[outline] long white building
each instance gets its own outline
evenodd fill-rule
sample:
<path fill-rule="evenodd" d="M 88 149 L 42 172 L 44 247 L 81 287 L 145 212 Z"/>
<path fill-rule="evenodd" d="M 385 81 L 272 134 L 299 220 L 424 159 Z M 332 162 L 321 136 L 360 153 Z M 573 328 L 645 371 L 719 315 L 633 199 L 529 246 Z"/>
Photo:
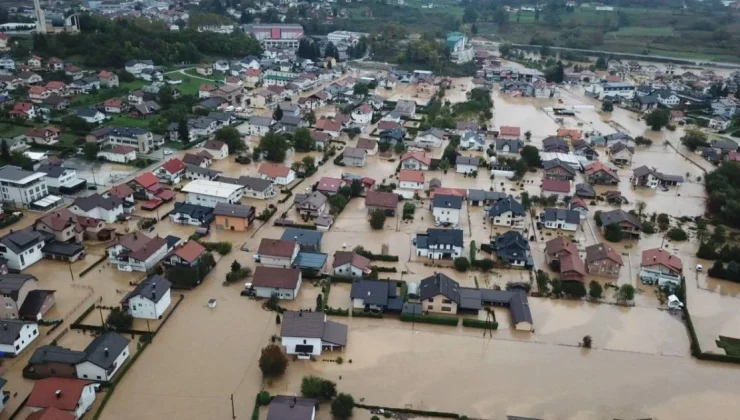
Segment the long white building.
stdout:
<path fill-rule="evenodd" d="M 242 196 L 243 187 L 240 185 L 213 181 L 202 179 L 196 179 L 183 187 L 181 191 L 188 194 L 186 202 L 207 207 L 215 207 L 217 203 L 238 204 Z"/>

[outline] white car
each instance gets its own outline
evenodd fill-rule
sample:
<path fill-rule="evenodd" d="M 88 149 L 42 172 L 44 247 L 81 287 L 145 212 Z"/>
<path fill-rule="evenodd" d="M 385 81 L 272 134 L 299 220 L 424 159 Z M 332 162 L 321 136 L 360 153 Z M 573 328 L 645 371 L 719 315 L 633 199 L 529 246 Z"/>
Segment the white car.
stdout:
<path fill-rule="evenodd" d="M 164 155 L 168 156 L 173 154 L 173 151 L 168 149 L 164 149 L 164 152 L 163 150 Z"/>

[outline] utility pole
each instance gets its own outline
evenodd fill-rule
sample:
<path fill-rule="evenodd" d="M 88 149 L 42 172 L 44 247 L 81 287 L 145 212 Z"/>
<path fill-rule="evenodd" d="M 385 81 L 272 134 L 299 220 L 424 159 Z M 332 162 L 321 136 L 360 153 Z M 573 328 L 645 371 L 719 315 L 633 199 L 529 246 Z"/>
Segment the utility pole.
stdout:
<path fill-rule="evenodd" d="M 102 308 L 99 304 L 98 310 L 99 309 L 100 316 L 101 320 L 101 326 L 104 327 L 105 327 L 105 324 L 102 312 Z"/>
<path fill-rule="evenodd" d="M 70 273 L 71 278 L 74 283 L 74 276 L 71 265 L 71 261 L 68 265 Z"/>
<path fill-rule="evenodd" d="M 231 401 L 232 415 L 232 419 L 236 419 L 234 404 L 234 397 L 232 393 L 231 395 Z"/>

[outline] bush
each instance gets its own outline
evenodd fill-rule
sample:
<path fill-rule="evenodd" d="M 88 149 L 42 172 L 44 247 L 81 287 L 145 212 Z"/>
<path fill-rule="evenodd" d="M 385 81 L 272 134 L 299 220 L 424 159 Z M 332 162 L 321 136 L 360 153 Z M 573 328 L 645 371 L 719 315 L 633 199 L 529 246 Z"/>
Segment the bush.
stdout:
<path fill-rule="evenodd" d="M 595 281 L 591 281 L 589 284 L 589 296 L 592 298 L 596 299 L 600 299 L 602 296 L 603 292 L 603 288 L 599 282 Z"/>
<path fill-rule="evenodd" d="M 376 318 L 378 319 L 383 318 L 383 314 L 379 312 L 370 312 L 362 310 L 356 309 L 357 310 L 353 310 L 352 315 L 354 317 L 359 317 Z"/>
<path fill-rule="evenodd" d="M 652 222 L 648 221 L 644 221 L 643 223 L 642 221 L 642 232 L 646 234 L 652 234 L 656 232 L 655 226 Z"/>
<path fill-rule="evenodd" d="M 114 307 L 108 315 L 106 319 L 106 325 L 117 331 L 129 330 L 133 324 L 133 316 L 117 307 Z"/>
<path fill-rule="evenodd" d="M 375 254 L 365 249 L 361 246 L 358 246 L 353 249 L 353 253 L 354 252 L 371 260 L 372 261 L 397 262 L 399 261 L 399 257 L 394 255 Z"/>
<path fill-rule="evenodd" d="M 232 248 L 232 244 L 229 242 L 210 242 L 198 241 L 202 246 L 206 248 L 206 250 L 212 252 L 216 252 L 223 256 L 231 252 Z"/>
<path fill-rule="evenodd" d="M 352 415 L 353 409 L 355 404 L 354 400 L 352 396 L 348 394 L 341 393 L 331 402 L 331 412 L 334 417 L 340 420 L 344 420 L 349 419 Z"/>
<path fill-rule="evenodd" d="M 260 369 L 265 377 L 274 377 L 281 376 L 285 371 L 288 364 L 288 360 L 281 347 L 275 344 L 271 344 L 262 349 L 259 364 Z"/>
<path fill-rule="evenodd" d="M 583 337 L 582 342 L 582 346 L 585 348 L 592 348 L 592 337 L 589 335 L 587 335 Z"/>
<path fill-rule="evenodd" d="M 334 382 L 312 375 L 303 377 L 301 384 L 301 394 L 305 397 L 329 401 L 336 395 L 336 385 Z"/>
<path fill-rule="evenodd" d="M 349 316 L 349 309 L 335 308 L 334 308 L 327 306 L 328 307 L 324 308 L 324 312 L 328 315 L 343 316 Z"/>
<path fill-rule="evenodd" d="M 459 258 L 455 258 L 454 263 L 453 261 L 454 266 L 457 271 L 463 272 L 467 271 L 470 267 L 470 263 L 468 259 L 465 257 L 457 257 Z"/>
<path fill-rule="evenodd" d="M 386 219 L 385 213 L 381 210 L 375 210 L 371 215 L 370 220 L 370 224 L 373 229 L 378 230 L 383 229 Z"/>
<path fill-rule="evenodd" d="M 243 267 L 238 269 L 237 271 L 231 271 L 226 275 L 226 279 L 225 284 L 231 284 L 238 281 L 252 276 L 252 272 L 251 268 L 247 267 Z"/>
<path fill-rule="evenodd" d="M 667 236 L 668 238 L 674 241 L 685 241 L 688 239 L 688 235 L 685 231 L 680 228 L 673 228 L 669 230 L 668 229 Z"/>
<path fill-rule="evenodd" d="M 434 324 L 441 325 L 456 326 L 458 323 L 458 317 L 446 316 L 424 315 L 413 316 L 409 314 L 402 314 L 399 319 L 403 322 L 414 322 Z"/>
<path fill-rule="evenodd" d="M 479 328 L 483 329 L 490 328 L 497 331 L 498 326 L 498 322 L 492 321 L 486 322 L 485 320 L 481 320 L 469 318 L 463 318 L 462 322 L 463 326 L 468 327 L 475 328 Z"/>
<path fill-rule="evenodd" d="M 269 392 L 267 391 L 263 391 L 258 394 L 259 404 L 263 406 L 268 406 L 271 400 L 271 396 Z"/>
<path fill-rule="evenodd" d="M 576 281 L 567 281 L 562 283 L 562 290 L 565 295 L 580 298 L 584 297 L 587 294 L 585 286 L 582 282 Z"/>
<path fill-rule="evenodd" d="M 494 268 L 495 267 L 495 263 L 492 259 L 488 258 L 483 258 L 485 259 L 477 259 L 472 262 L 472 267 L 478 269 L 482 271 L 488 271 Z"/>

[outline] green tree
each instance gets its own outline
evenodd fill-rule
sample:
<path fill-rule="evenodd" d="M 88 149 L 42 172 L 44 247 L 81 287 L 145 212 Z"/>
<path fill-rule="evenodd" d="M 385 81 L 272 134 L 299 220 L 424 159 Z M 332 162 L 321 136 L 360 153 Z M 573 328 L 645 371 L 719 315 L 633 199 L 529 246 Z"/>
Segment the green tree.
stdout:
<path fill-rule="evenodd" d="M 603 57 L 598 57 L 595 63 L 595 66 L 597 70 L 607 70 L 607 62 L 605 58 Z"/>
<path fill-rule="evenodd" d="M 279 105 L 273 113 L 272 118 L 274 119 L 272 120 L 278 121 L 282 120 L 283 116 L 283 112 Z"/>
<path fill-rule="evenodd" d="M 356 83 L 354 87 L 353 92 L 355 95 L 366 95 L 368 94 L 370 89 L 369 88 L 367 84 L 363 83 Z"/>
<path fill-rule="evenodd" d="M 272 162 L 281 163 L 285 160 L 286 154 L 290 146 L 290 145 L 285 136 L 279 133 L 269 132 L 260 140 L 259 149 L 263 152 L 265 160 Z"/>
<path fill-rule="evenodd" d="M 688 235 L 683 229 L 676 227 L 669 229 L 665 236 L 674 241 L 685 241 L 688 239 Z"/>
<path fill-rule="evenodd" d="M 348 203 L 348 199 L 344 195 L 340 194 L 336 194 L 328 199 L 327 203 L 328 202 L 330 206 L 330 214 L 335 216 L 341 213 Z"/>
<path fill-rule="evenodd" d="M 351 182 L 350 187 L 350 191 L 351 197 L 358 197 L 360 196 L 362 192 L 363 186 L 361 181 L 357 179 L 355 179 Z"/>
<path fill-rule="evenodd" d="M 396 143 L 394 147 L 394 152 L 397 154 L 401 155 L 406 152 L 406 147 L 404 143 L 399 141 L 399 142 Z"/>
<path fill-rule="evenodd" d="M 605 229 L 604 237 L 607 241 L 614 242 L 620 242 L 623 236 L 622 231 L 622 226 L 616 223 L 608 225 Z"/>
<path fill-rule="evenodd" d="M 521 159 L 526 163 L 528 168 L 538 168 L 542 167 L 542 164 L 538 149 L 534 146 L 530 145 L 527 145 L 522 148 L 521 153 Z"/>
<path fill-rule="evenodd" d="M 270 344 L 262 349 L 259 361 L 259 367 L 265 377 L 277 377 L 282 375 L 286 370 L 288 363 L 287 357 L 280 346 L 275 344 Z"/>
<path fill-rule="evenodd" d="M 595 281 L 592 280 L 589 284 L 589 296 L 594 299 L 600 299 L 602 296 L 603 292 L 603 288 L 599 282 Z"/>
<path fill-rule="evenodd" d="M 471 34 L 473 35 L 477 35 L 478 33 L 478 28 L 476 24 L 474 22 L 471 26 Z"/>
<path fill-rule="evenodd" d="M 474 8 L 469 6 L 465 8 L 463 16 L 463 22 L 465 23 L 469 23 L 476 22 L 478 19 L 478 13 Z"/>
<path fill-rule="evenodd" d="M 188 144 L 190 140 L 190 132 L 188 128 L 187 121 L 183 118 L 179 120 L 177 134 L 178 132 L 178 140 L 184 144 Z M 231 148 L 228 149 L 231 151 Z"/>
<path fill-rule="evenodd" d="M 630 301 L 634 299 L 635 291 L 634 287 L 629 284 L 623 284 L 618 290 L 616 297 L 618 301 Z"/>
<path fill-rule="evenodd" d="M 313 398 L 326 401 L 330 400 L 336 396 L 336 385 L 334 382 L 312 375 L 301 378 L 301 395 L 308 398 Z"/>
<path fill-rule="evenodd" d="M 381 210 L 376 210 L 371 213 L 370 224 L 373 229 L 378 230 L 383 229 L 386 219 L 385 213 Z"/>
<path fill-rule="evenodd" d="M 246 149 L 246 145 L 239 132 L 236 128 L 232 127 L 223 127 L 215 132 L 215 139 L 223 142 L 227 144 L 230 154 L 235 154 L 243 151 Z"/>
<path fill-rule="evenodd" d="M 562 283 L 562 288 L 565 295 L 573 297 L 580 298 L 586 296 L 587 292 L 584 283 L 577 281 L 567 281 Z"/>
<path fill-rule="evenodd" d="M 692 151 L 696 151 L 697 148 L 702 147 L 708 146 L 708 140 L 707 135 L 703 132 L 697 129 L 688 129 L 685 134 L 685 135 L 681 137 L 681 141 L 683 145 Z"/>
<path fill-rule="evenodd" d="M 294 150 L 298 152 L 310 152 L 313 148 L 314 142 L 310 135 L 310 131 L 306 128 L 297 128 L 293 134 L 293 138 L 292 138 Z"/>
<path fill-rule="evenodd" d="M 535 12 L 534 19 L 535 21 L 539 21 L 540 16 L 539 13 L 539 7 L 535 6 Z"/>
<path fill-rule="evenodd" d="M 603 102 L 601 108 L 602 111 L 606 113 L 610 113 L 613 112 L 614 108 L 613 102 L 606 100 L 604 101 Z"/>
<path fill-rule="evenodd" d="M 549 274 L 541 270 L 537 270 L 536 277 L 536 281 L 540 294 L 547 294 L 549 291 L 549 285 L 550 279 Z"/>
<path fill-rule="evenodd" d="M 86 143 L 83 147 L 83 152 L 85 159 L 92 161 L 97 159 L 97 154 L 99 150 L 99 146 L 95 143 Z"/>
<path fill-rule="evenodd" d="M 635 144 L 639 146 L 640 145 L 651 146 L 653 142 L 649 139 L 643 136 L 637 136 L 634 140 Z"/>
<path fill-rule="evenodd" d="M 454 267 L 457 271 L 463 272 L 467 271 L 470 267 L 470 261 L 465 257 L 459 257 L 454 259 L 453 263 Z"/>
<path fill-rule="evenodd" d="M 646 203 L 644 201 L 638 200 L 635 204 L 636 209 L 640 218 L 642 218 L 643 213 L 646 207 Z"/>
<path fill-rule="evenodd" d="M 314 126 L 316 123 L 316 118 L 315 114 L 313 110 L 310 110 L 305 114 L 303 118 L 309 125 L 310 126 Z"/>
<path fill-rule="evenodd" d="M 116 331 L 122 331 L 131 329 L 133 322 L 133 316 L 127 312 L 122 310 L 118 307 L 114 307 L 110 312 L 106 318 L 106 326 Z"/>
<path fill-rule="evenodd" d="M 305 156 L 302 160 L 301 162 L 305 172 L 308 173 L 312 173 L 316 170 L 315 159 L 311 156 Z"/>
<path fill-rule="evenodd" d="M 238 261 L 234 260 L 230 266 L 231 272 L 236 272 L 240 271 L 242 267 L 240 263 Z"/>
<path fill-rule="evenodd" d="M 561 280 L 557 278 L 556 278 L 551 281 L 552 293 L 553 295 L 558 296 L 562 295 L 563 291 L 563 284 Z"/>
<path fill-rule="evenodd" d="M 334 399 L 331 404 L 331 412 L 335 419 L 344 420 L 351 418 L 355 404 L 353 397 L 351 395 L 343 393 L 339 393 Z"/>
<path fill-rule="evenodd" d="M 668 110 L 664 109 L 656 109 L 649 114 L 645 119 L 647 125 L 651 127 L 651 129 L 655 131 L 659 131 L 669 123 L 669 114 Z"/>
<path fill-rule="evenodd" d="M 11 162 L 11 156 L 8 144 L 6 139 L 2 139 L 0 143 L 0 161 L 1 159 L 4 164 L 7 164 Z"/>

